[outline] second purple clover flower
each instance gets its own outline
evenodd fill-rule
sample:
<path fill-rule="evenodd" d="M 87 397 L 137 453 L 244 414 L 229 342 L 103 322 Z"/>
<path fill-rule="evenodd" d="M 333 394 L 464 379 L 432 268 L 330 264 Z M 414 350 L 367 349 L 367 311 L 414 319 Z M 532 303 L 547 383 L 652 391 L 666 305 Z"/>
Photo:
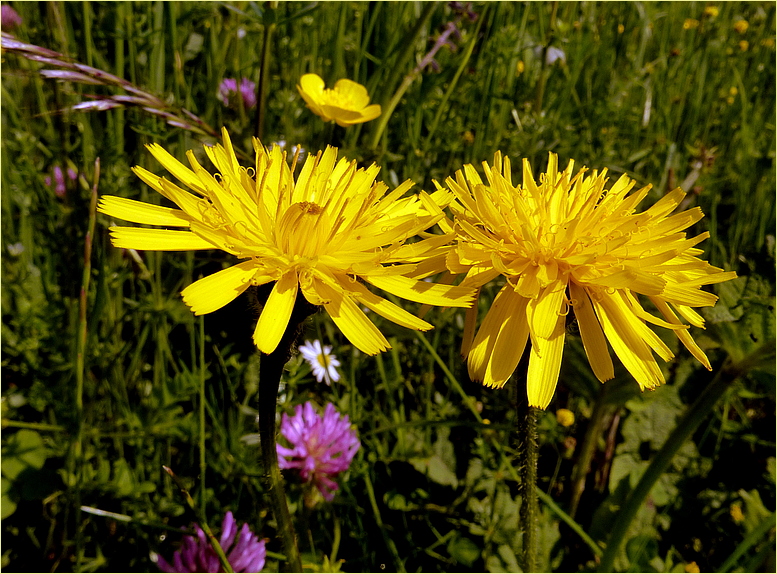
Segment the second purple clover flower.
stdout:
<path fill-rule="evenodd" d="M 316 412 L 311 402 L 307 402 L 303 405 L 297 405 L 293 417 L 283 413 L 280 431 L 284 438 L 292 445 L 290 449 L 277 444 L 278 462 L 281 469 L 298 469 L 302 480 L 315 486 L 327 501 L 331 501 L 339 487 L 333 479 L 336 475 L 348 469 L 354 456 L 360 447 L 360 442 L 351 426 L 348 415 L 339 415 L 332 403 L 327 403 L 322 416 Z"/>
<path fill-rule="evenodd" d="M 231 511 L 224 516 L 219 544 L 226 554 L 228 561 L 234 572 L 260 572 L 265 565 L 266 555 L 265 541 L 259 538 L 252 532 L 247 524 L 243 524 L 239 531 Z M 216 554 L 200 526 L 195 524 L 196 536 L 185 535 L 181 548 L 174 553 L 171 564 L 159 555 L 157 559 L 157 566 L 164 572 L 172 573 L 203 572 L 224 572 Z"/>
<path fill-rule="evenodd" d="M 232 78 L 227 78 L 222 81 L 219 87 L 217 97 L 226 107 L 238 108 L 237 97 L 242 98 L 244 108 L 249 109 L 256 106 L 256 84 L 244 76 L 240 82 L 239 87 L 237 80 Z"/>

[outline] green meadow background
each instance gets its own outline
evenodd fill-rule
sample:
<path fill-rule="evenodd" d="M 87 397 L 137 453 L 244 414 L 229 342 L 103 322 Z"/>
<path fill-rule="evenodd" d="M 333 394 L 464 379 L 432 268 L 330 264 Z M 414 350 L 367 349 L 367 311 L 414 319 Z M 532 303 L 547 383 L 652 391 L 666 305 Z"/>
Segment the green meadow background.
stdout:
<path fill-rule="evenodd" d="M 660 473 L 618 548 L 613 568 L 625 572 L 775 572 L 775 426 L 774 321 L 775 265 L 775 4 L 770 2 L 475 2 L 476 21 L 460 18 L 461 38 L 434 55 L 439 69 L 413 70 L 456 14 L 445 2 L 12 2 L 24 23 L 8 31 L 18 38 L 118 76 L 158 97 L 167 112 L 184 118 L 184 108 L 215 129 L 227 125 L 236 146 L 249 151 L 257 110 L 225 107 L 215 96 L 223 78 L 264 78 L 267 92 L 261 141 L 301 146 L 311 153 L 337 142 L 343 156 L 382 165 L 380 177 L 392 186 L 408 178 L 427 191 L 469 162 L 491 161 L 496 150 L 541 172 L 551 151 L 568 161 L 654 184 L 644 207 L 678 185 L 689 191 L 684 207 L 701 206 L 706 216 L 689 233 L 709 232 L 704 258 L 740 277 L 714 288 L 721 301 L 704 312 L 708 329 L 693 333 L 714 364 L 710 373 L 666 336 L 678 358 L 663 367 L 669 384 L 644 395 L 622 367 L 605 386 L 596 381 L 571 326 L 559 386 L 551 406 L 539 416 L 540 568 L 544 571 L 596 571 L 624 503 L 645 473 Z M 231 262 L 223 252 L 133 253 L 110 246 L 107 219 L 90 208 L 96 158 L 100 163 L 98 192 L 160 203 L 164 201 L 129 171 L 136 164 L 164 174 L 143 145 L 156 141 L 178 158 L 216 140 L 204 133 L 171 126 L 158 113 L 135 106 L 89 113 L 67 110 L 78 102 L 130 93 L 113 87 L 42 78 L 40 69 L 55 69 L 7 50 L 2 53 L 2 568 L 9 572 L 155 572 L 154 554 L 170 557 L 194 516 L 162 465 L 180 477 L 215 529 L 228 509 L 269 541 L 267 571 L 283 570 L 282 551 L 261 479 L 256 430 L 258 355 L 249 338 L 259 309 L 247 295 L 205 318 L 194 318 L 179 296 L 183 287 Z M 300 484 L 289 474 L 287 489 L 306 571 L 519 572 L 522 543 L 515 448 L 516 400 L 524 395 L 520 374 L 501 391 L 470 382 L 459 352 L 463 311 L 433 309 L 427 317 L 437 328 L 420 335 L 372 316 L 394 347 L 374 359 L 354 350 L 323 313 L 310 319 L 305 337 L 333 345 L 343 380 L 327 388 L 297 356 L 284 374 L 279 413 L 307 400 L 332 403 L 356 425 L 362 445 L 333 502 L 305 508 Z M 345 129 L 326 125 L 305 107 L 295 85 L 307 71 L 320 74 L 330 86 L 343 76 L 362 83 L 385 111 L 401 85 L 406 88 L 382 131 L 380 120 Z M 57 165 L 80 173 L 60 198 L 44 180 Z M 719 401 L 691 408 L 723 371 L 731 375 Z M 677 425 L 689 411 L 698 425 L 685 442 Z M 665 470 L 654 461 L 665 444 L 676 452 Z M 560 426 L 555 412 L 563 407 L 575 413 L 573 426 Z M 500 284 L 483 289 L 481 318 Z"/>

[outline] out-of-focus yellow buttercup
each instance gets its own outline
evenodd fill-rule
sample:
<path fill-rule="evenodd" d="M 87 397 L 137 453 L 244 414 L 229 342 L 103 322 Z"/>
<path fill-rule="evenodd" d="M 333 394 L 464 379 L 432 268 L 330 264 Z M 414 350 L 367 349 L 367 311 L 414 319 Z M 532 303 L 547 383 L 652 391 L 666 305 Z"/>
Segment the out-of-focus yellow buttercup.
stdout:
<path fill-rule="evenodd" d="M 212 312 L 231 302 L 250 286 L 275 282 L 255 329 L 253 341 L 264 354 L 275 350 L 286 328 L 299 290 L 311 304 L 322 306 L 353 345 L 371 356 L 391 346 L 359 306 L 365 307 L 404 327 L 427 331 L 433 326 L 369 290 L 364 282 L 406 299 L 432 305 L 469 306 L 475 289 L 430 283 L 416 279 L 444 269 L 445 247 L 452 236 L 423 234 L 426 230 L 445 217 L 442 210 L 453 198 L 448 190 L 405 196 L 414 184 L 408 180 L 389 193 L 386 184 L 375 181 L 379 167 L 358 168 L 355 161 L 337 160 L 337 149 L 330 147 L 316 155 L 309 155 L 295 181 L 296 155 L 290 167 L 285 154 L 276 146 L 269 151 L 254 138 L 255 168 L 240 167 L 227 132 L 223 130 L 223 145 L 205 146 L 205 152 L 219 172 L 213 175 L 200 165 L 191 150 L 186 154 L 191 167 L 184 166 L 156 143 L 147 147 L 157 160 L 190 191 L 183 189 L 139 166 L 133 169 L 141 179 L 180 208 L 168 208 L 114 196 L 102 196 L 98 210 L 105 214 L 134 223 L 171 228 L 110 227 L 115 247 L 164 251 L 222 249 L 243 261 L 195 282 L 182 290 L 183 300 L 198 315 Z M 409 245 L 404 241 L 419 234 L 423 239 Z"/>
<path fill-rule="evenodd" d="M 381 113 L 381 106 L 376 104 L 369 105 L 370 98 L 366 88 L 362 85 L 347 79 L 341 79 L 336 82 L 333 89 L 326 89 L 324 80 L 316 74 L 309 73 L 302 76 L 297 87 L 300 94 L 310 109 L 325 121 L 334 121 L 339 125 L 343 127 L 366 122 L 379 117 Z"/>
<path fill-rule="evenodd" d="M 529 405 L 546 409 L 557 385 L 569 312 L 577 319 L 584 348 L 595 375 L 603 382 L 615 376 L 607 342 L 643 390 L 666 382 L 653 353 L 668 361 L 674 354 L 648 325 L 670 329 L 701 363 L 710 370 L 710 362 L 678 315 L 692 326 L 704 328 L 704 320 L 692 307 L 713 306 L 718 298 L 700 287 L 734 278 L 736 273 L 723 271 L 698 258 L 702 251 L 695 246 L 710 235 L 706 232 L 689 239 L 684 231 L 703 217 L 700 207 L 672 215 L 686 193 L 677 188 L 643 212 L 635 211 L 650 189 L 650 185 L 630 194 L 635 182 L 623 175 L 606 191 L 606 170 L 573 173 L 574 161 L 560 172 L 556 154 L 550 154 L 547 170 L 536 183 L 527 159 L 523 161 L 522 185 L 512 184 L 510 160 L 497 152 L 492 166 L 484 163 L 485 183 L 470 164 L 445 183 L 458 199 L 450 205 L 456 223 L 442 222 L 443 229 L 457 235 L 447 261 L 451 273 L 467 273 L 461 285 L 480 287 L 501 275 L 506 279 L 475 336 L 476 306 L 468 313 L 462 350 L 467 357 L 470 377 L 492 387 L 502 387 L 515 369 L 530 338 L 531 346 L 527 383 Z M 663 317 L 657 317 L 643 307 L 637 295 L 645 296 Z"/>

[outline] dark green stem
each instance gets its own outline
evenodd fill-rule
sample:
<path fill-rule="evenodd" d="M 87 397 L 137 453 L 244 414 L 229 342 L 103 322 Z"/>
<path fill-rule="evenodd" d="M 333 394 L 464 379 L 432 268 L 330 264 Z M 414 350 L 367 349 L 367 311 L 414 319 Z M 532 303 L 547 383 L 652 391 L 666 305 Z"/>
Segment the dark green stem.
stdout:
<path fill-rule="evenodd" d="M 536 409 L 525 404 L 519 408 L 518 421 L 518 451 L 521 481 L 520 485 L 521 503 L 519 516 L 523 537 L 523 561 L 522 568 L 523 572 L 537 572 L 537 536 L 538 502 L 536 491 L 538 451 L 536 423 Z"/>
<path fill-rule="evenodd" d="M 773 363 L 776 343 L 772 340 L 738 363 L 728 362 L 720 371 L 684 415 L 648 467 L 639 482 L 629 495 L 610 530 L 612 533 L 598 569 L 599 572 L 612 572 L 614 563 L 623 542 L 636 515 L 655 484 L 670 465 L 674 456 L 708 415 L 718 401 L 738 378 L 752 369 L 764 364 Z"/>
<path fill-rule="evenodd" d="M 264 473 L 265 486 L 269 493 L 274 516 L 287 559 L 287 569 L 292 572 L 301 572 L 302 568 L 293 524 L 288 506 L 278 462 L 276 447 L 276 407 L 279 385 L 284 366 L 290 358 L 292 349 L 301 331 L 300 326 L 316 309 L 299 294 L 285 332 L 276 348 L 272 353 L 262 356 L 260 364 L 259 397 L 259 427 L 261 451 Z"/>

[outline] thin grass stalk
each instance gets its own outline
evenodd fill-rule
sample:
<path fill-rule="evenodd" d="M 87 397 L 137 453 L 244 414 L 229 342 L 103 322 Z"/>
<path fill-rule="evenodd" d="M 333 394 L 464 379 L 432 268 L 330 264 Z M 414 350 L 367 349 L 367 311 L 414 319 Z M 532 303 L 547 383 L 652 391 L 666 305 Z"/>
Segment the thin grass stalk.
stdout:
<path fill-rule="evenodd" d="M 768 363 L 773 364 L 775 352 L 775 341 L 771 340 L 738 363 L 729 360 L 684 415 L 645 471 L 636 487 L 631 491 L 611 527 L 612 534 L 608 542 L 598 569 L 599 572 L 612 572 L 613 566 L 622 544 L 636 515 L 655 484 L 669 467 L 674 456 L 697 428 L 706 418 L 720 399 L 737 379 L 752 369 Z"/>
<path fill-rule="evenodd" d="M 752 547 L 760 542 L 771 530 L 775 528 L 775 514 L 771 513 L 759 523 L 754 530 L 747 535 L 723 564 L 716 572 L 721 573 L 726 573 L 730 571 L 741 557 Z M 753 571 L 745 568 L 744 572 Z M 766 545 L 772 548 L 773 550 L 773 545 Z"/>
<path fill-rule="evenodd" d="M 478 22 L 471 38 L 465 50 L 458 68 L 447 89 L 437 109 L 428 133 L 421 149 L 428 150 L 431 139 L 435 132 L 444 111 L 446 111 L 446 105 L 458 84 L 459 80 L 467 66 L 470 60 L 482 26 L 490 7 L 486 6 L 478 19 Z"/>
<path fill-rule="evenodd" d="M 520 527 L 522 531 L 522 572 L 537 572 L 537 535 L 538 513 L 538 500 L 536 492 L 538 451 L 538 447 L 536 423 L 536 408 L 523 404 L 519 409 L 517 430 L 518 436 L 518 457 L 520 472 L 520 487 L 521 503 L 519 513 Z"/>
<path fill-rule="evenodd" d="M 388 535 L 381 516 L 371 479 L 367 471 L 363 475 L 366 489 L 375 520 L 376 525 L 379 529 L 383 538 L 385 545 L 391 554 L 394 561 L 395 571 L 401 573 L 406 572 L 403 562 L 393 541 Z"/>
<path fill-rule="evenodd" d="M 183 495 L 186 502 L 189 507 L 195 514 L 198 524 L 205 534 L 218 558 L 221 565 L 225 573 L 234 573 L 223 549 L 210 528 L 203 513 L 201 513 L 187 489 L 173 471 L 168 466 L 163 466 L 163 468 L 176 484 Z"/>
<path fill-rule="evenodd" d="M 293 524 L 288 505 L 279 466 L 276 445 L 276 409 L 279 385 L 283 370 L 302 331 L 302 324 L 317 308 L 306 301 L 302 295 L 298 294 L 288 325 L 275 351 L 261 357 L 259 372 L 259 425 L 260 443 L 265 487 L 269 493 L 274 516 L 277 524 L 278 534 L 282 541 L 287 560 L 286 568 L 292 572 L 302 572 L 302 567 Z"/>
<path fill-rule="evenodd" d="M 204 318 L 201 314 L 199 318 L 199 347 L 200 367 L 199 372 L 200 376 L 199 385 L 199 408 L 198 417 L 199 451 L 200 494 L 199 498 L 201 515 L 205 516 L 206 498 L 206 474 L 207 468 L 206 453 L 205 404 L 205 374 L 206 370 L 205 359 L 205 345 Z"/>
<path fill-rule="evenodd" d="M 414 52 L 416 39 L 423 28 L 428 22 L 437 6 L 438 2 L 428 2 L 411 33 L 405 36 L 404 48 L 393 67 L 393 73 L 385 83 L 387 87 L 386 93 L 390 94 L 393 87 L 398 84 Z M 415 78 L 412 72 L 403 78 L 404 79 L 392 96 L 386 96 L 380 103 L 383 110 L 378 122 L 373 129 L 367 149 L 376 149 L 380 139 L 395 108 L 404 93 Z"/>
<path fill-rule="evenodd" d="M 558 6 L 558 1 L 552 2 L 552 8 L 549 27 L 543 47 L 541 55 L 541 68 L 540 75 L 537 86 L 535 101 L 535 112 L 539 115 L 542 110 L 545 88 L 548 76 L 547 53 L 555 33 L 555 25 Z"/>
<path fill-rule="evenodd" d="M 87 311 L 88 297 L 91 275 L 91 266 L 92 244 L 96 220 L 96 212 L 98 188 L 100 175 L 100 161 L 97 157 L 94 166 L 94 173 L 90 199 L 89 218 L 84 248 L 84 266 L 79 301 L 79 316 L 76 363 L 76 392 L 75 401 L 77 430 L 74 444 L 73 469 L 75 478 L 74 493 L 76 513 L 76 570 L 81 563 L 83 552 L 83 533 L 80 526 L 81 518 L 81 502 L 80 498 L 81 468 L 83 461 L 83 414 L 84 410 L 83 403 L 85 368 L 85 354 L 87 343 Z"/>
<path fill-rule="evenodd" d="M 274 2 L 267 2 L 265 16 L 264 33 L 260 65 L 260 73 L 257 85 L 257 108 L 255 128 L 255 136 L 261 140 L 264 133 L 264 129 L 266 118 L 267 96 L 270 77 L 271 46 L 274 33 L 276 27 L 274 9 L 275 9 Z"/>
<path fill-rule="evenodd" d="M 609 385 L 602 385 L 594 404 L 594 408 L 586 430 L 576 463 L 571 474 L 570 481 L 572 485 L 569 513 L 574 518 L 585 487 L 585 483 L 601 432 L 606 415 L 612 410 L 608 407 L 606 396 Z"/>

